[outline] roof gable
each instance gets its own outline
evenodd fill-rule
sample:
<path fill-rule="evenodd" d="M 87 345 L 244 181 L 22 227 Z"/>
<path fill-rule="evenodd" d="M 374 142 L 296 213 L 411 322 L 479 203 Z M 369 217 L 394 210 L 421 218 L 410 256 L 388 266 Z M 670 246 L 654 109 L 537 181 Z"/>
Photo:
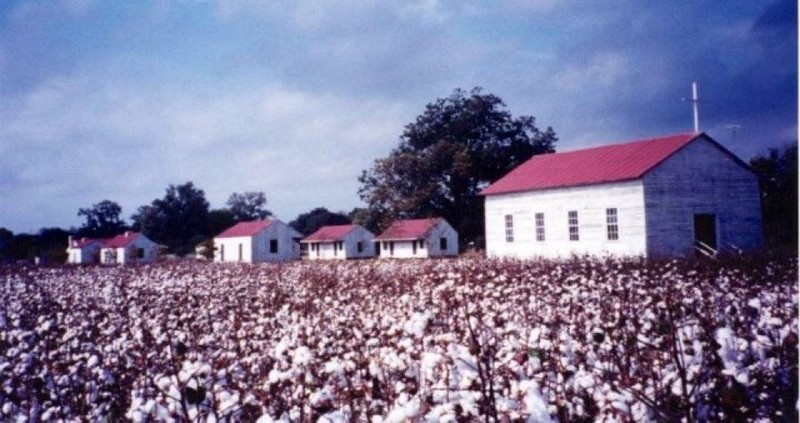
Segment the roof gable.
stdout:
<path fill-rule="evenodd" d="M 483 190 L 480 195 L 489 195 L 545 189 L 596 184 L 640 179 L 647 172 L 691 142 L 705 135 L 701 133 L 688 133 L 661 137 L 559 153 L 547 154 L 534 156 Z"/>
<path fill-rule="evenodd" d="M 360 226 L 353 224 L 349 224 L 347 225 L 335 225 L 323 226 L 301 241 L 304 242 L 338 241 L 343 240 L 345 236 Z"/>
<path fill-rule="evenodd" d="M 137 239 L 141 235 L 137 232 L 126 232 L 116 236 L 104 242 L 103 245 L 104 248 L 121 248 L 125 247 L 129 245 Z"/>
<path fill-rule="evenodd" d="M 217 238 L 246 237 L 253 236 L 262 230 L 272 225 L 273 221 L 265 219 L 263 220 L 257 220 L 244 222 L 240 222 L 220 233 Z"/>
<path fill-rule="evenodd" d="M 441 218 L 429 218 L 427 219 L 422 219 L 400 220 L 394 222 L 382 233 L 375 240 L 407 240 L 425 238 L 430 232 L 439 222 Z"/>

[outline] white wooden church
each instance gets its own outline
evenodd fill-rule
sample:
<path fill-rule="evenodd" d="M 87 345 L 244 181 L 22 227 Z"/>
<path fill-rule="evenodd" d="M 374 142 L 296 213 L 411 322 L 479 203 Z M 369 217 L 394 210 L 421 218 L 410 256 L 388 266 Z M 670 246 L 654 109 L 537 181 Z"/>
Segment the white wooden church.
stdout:
<path fill-rule="evenodd" d="M 756 250 L 762 243 L 759 187 L 756 177 L 745 163 L 706 134 L 695 132 L 560 153 L 535 156 L 486 188 L 481 193 L 485 198 L 485 222 L 487 255 L 491 257 L 566 257 L 577 254 L 660 257 L 690 256 L 701 252 L 712 255 L 722 252 Z"/>

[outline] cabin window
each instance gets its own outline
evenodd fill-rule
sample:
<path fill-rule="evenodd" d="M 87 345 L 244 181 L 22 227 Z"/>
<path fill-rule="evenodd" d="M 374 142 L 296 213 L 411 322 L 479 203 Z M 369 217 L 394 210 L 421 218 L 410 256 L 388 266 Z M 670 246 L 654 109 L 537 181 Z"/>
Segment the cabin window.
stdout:
<path fill-rule="evenodd" d="M 136 252 L 136 255 L 137 259 L 144 259 L 145 257 L 145 252 L 144 248 L 138 248 Z"/>
<path fill-rule="evenodd" d="M 238 244 L 238 260 L 239 262 L 243 261 L 243 244 L 239 243 L 241 244 Z"/>
<path fill-rule="evenodd" d="M 545 232 L 544 213 L 535 213 L 535 222 L 536 240 L 540 242 L 545 241 Z"/>
<path fill-rule="evenodd" d="M 224 244 L 220 244 L 220 261 L 223 262 L 224 262 L 225 258 L 225 251 Z"/>
<path fill-rule="evenodd" d="M 417 241 L 415 240 L 413 241 L 412 242 L 412 254 L 415 255 L 416 255 L 417 251 Z"/>
<path fill-rule="evenodd" d="M 343 250 L 344 249 L 343 247 L 343 243 L 344 242 L 340 241 L 336 243 L 338 244 L 337 245 L 339 250 Z"/>
<path fill-rule="evenodd" d="M 607 208 L 606 211 L 607 235 L 608 240 L 618 240 L 619 238 L 618 217 L 617 208 Z"/>
<path fill-rule="evenodd" d="M 271 239 L 270 242 L 270 253 L 274 254 L 277 253 L 278 253 L 278 240 L 276 239 Z"/>
<path fill-rule="evenodd" d="M 513 215 L 509 214 L 505 216 L 505 240 L 509 243 L 514 242 L 513 221 Z"/>
<path fill-rule="evenodd" d="M 568 213 L 569 235 L 569 239 L 572 241 L 579 241 L 578 211 L 569 211 Z"/>
<path fill-rule="evenodd" d="M 363 243 L 362 241 L 358 241 L 357 244 L 357 251 L 358 253 L 362 253 L 364 249 Z"/>
<path fill-rule="evenodd" d="M 336 242 L 333 243 L 333 248 L 334 256 L 338 256 L 338 243 Z"/>
<path fill-rule="evenodd" d="M 424 240 L 419 240 L 419 248 L 421 249 L 425 249 L 425 244 Z"/>
<path fill-rule="evenodd" d="M 395 242 L 391 241 L 389 243 L 390 256 L 393 256 L 394 250 L 394 243 Z"/>
<path fill-rule="evenodd" d="M 440 240 L 439 246 L 441 251 L 446 251 L 448 248 L 447 242 L 447 238 L 445 237 L 441 237 Z"/>

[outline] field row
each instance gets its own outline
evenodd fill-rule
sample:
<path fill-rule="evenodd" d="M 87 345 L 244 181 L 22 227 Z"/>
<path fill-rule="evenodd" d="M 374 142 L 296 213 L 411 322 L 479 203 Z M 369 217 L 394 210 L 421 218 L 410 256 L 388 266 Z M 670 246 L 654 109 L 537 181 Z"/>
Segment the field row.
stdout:
<path fill-rule="evenodd" d="M 575 260 L 556 262 L 525 262 L 472 259 L 400 262 L 392 261 L 268 265 L 166 264 L 124 267 L 0 268 L 0 420 L 102 419 L 219 421 L 223 420 L 262 421 L 470 421 L 487 418 L 500 421 L 723 420 L 734 418 L 776 420 L 797 418 L 798 303 L 796 259 L 742 260 L 725 264 L 675 261 L 652 263 L 636 260 Z"/>

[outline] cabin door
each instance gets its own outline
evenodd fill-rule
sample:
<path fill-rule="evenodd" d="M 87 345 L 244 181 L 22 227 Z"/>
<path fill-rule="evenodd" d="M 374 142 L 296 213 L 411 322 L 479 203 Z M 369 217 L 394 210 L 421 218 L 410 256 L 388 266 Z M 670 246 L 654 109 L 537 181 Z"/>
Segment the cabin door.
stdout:
<path fill-rule="evenodd" d="M 716 218 L 716 214 L 694 214 L 694 231 L 696 243 L 702 243 L 714 250 L 717 250 L 717 241 Z"/>

